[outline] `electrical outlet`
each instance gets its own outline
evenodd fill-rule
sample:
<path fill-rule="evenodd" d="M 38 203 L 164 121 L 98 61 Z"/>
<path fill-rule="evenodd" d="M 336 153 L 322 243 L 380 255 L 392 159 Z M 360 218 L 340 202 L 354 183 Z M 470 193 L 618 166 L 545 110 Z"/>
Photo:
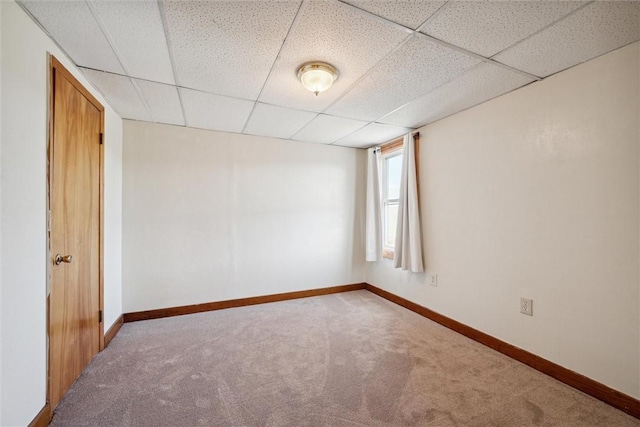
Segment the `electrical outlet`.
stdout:
<path fill-rule="evenodd" d="M 533 299 L 522 298 L 520 300 L 520 312 L 523 314 L 531 316 L 533 315 L 532 310 Z"/>
<path fill-rule="evenodd" d="M 432 275 L 431 273 L 431 280 L 430 285 L 433 286 L 437 287 L 437 274 L 433 273 Z"/>

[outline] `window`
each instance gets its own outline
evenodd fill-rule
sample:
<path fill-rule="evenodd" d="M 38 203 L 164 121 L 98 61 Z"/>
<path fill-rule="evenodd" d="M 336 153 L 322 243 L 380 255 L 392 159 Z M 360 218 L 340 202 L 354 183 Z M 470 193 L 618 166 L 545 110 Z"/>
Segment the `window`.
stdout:
<path fill-rule="evenodd" d="M 383 214 L 383 256 L 387 258 L 393 258 L 395 242 L 397 218 L 399 202 L 399 195 L 403 154 L 402 150 L 400 145 L 400 149 L 396 149 L 382 153 L 382 192 Z"/>

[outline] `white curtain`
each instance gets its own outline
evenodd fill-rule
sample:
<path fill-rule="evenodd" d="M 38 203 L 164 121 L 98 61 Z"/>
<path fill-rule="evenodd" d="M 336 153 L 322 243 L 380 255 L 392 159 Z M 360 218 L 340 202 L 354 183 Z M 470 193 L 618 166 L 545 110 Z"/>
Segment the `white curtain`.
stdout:
<path fill-rule="evenodd" d="M 366 240 L 366 261 L 380 261 L 382 258 L 382 225 L 381 172 L 381 153 L 379 148 L 369 148 L 367 154 L 368 158 L 367 171 L 366 214 L 366 228 L 365 232 Z"/>
<path fill-rule="evenodd" d="M 410 270 L 414 272 L 423 272 L 422 247 L 418 201 L 414 138 L 411 134 L 404 135 L 403 156 L 396 235 L 394 254 L 394 266 L 403 270 Z"/>

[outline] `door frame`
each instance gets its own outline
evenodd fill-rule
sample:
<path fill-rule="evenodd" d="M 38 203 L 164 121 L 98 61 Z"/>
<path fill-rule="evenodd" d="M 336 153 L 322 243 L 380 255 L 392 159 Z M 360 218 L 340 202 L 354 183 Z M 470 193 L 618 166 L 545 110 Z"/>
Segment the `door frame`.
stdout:
<path fill-rule="evenodd" d="M 105 114 L 103 105 L 67 70 L 57 58 L 48 52 L 49 75 L 48 88 L 49 103 L 48 110 L 47 164 L 47 213 L 46 239 L 47 243 L 47 274 L 46 278 L 47 336 L 47 394 L 46 398 L 47 406 L 50 402 L 50 379 L 51 359 L 49 338 L 51 333 L 50 324 L 50 301 L 49 297 L 51 289 L 51 270 L 53 262 L 51 243 L 51 198 L 53 186 L 53 163 L 54 111 L 55 81 L 56 73 L 60 73 L 76 89 L 100 112 L 100 122 L 99 126 L 101 137 L 99 149 L 99 242 L 99 309 L 102 314 L 99 318 L 98 333 L 99 339 L 98 352 L 104 350 L 104 224 L 104 118 Z"/>

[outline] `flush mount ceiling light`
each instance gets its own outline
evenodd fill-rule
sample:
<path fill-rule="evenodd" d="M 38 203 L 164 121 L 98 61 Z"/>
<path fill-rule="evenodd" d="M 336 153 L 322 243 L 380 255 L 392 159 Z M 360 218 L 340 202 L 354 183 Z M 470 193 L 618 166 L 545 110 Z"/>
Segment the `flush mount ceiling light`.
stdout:
<path fill-rule="evenodd" d="M 304 64 L 298 69 L 297 74 L 298 78 L 306 89 L 316 94 L 316 95 L 329 89 L 333 83 L 338 77 L 338 71 L 332 65 L 322 62 L 311 62 Z"/>

